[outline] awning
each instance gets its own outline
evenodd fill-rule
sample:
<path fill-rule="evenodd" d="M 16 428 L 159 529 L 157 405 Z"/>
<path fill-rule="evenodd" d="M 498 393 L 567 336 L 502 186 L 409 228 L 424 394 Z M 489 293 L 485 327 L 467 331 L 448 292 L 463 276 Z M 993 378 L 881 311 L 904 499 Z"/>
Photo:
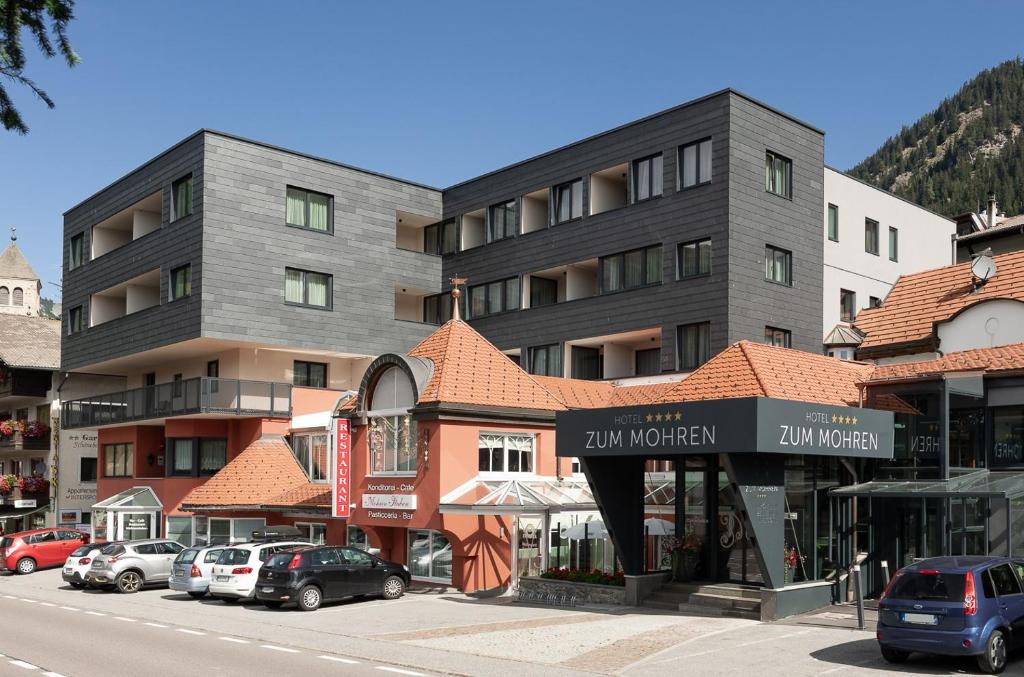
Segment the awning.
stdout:
<path fill-rule="evenodd" d="M 46 505 L 30 508 L 15 509 L 4 512 L 0 512 L 0 521 L 11 519 L 18 519 L 35 513 L 44 512 L 50 509 L 51 506 L 47 503 Z"/>
<path fill-rule="evenodd" d="M 137 509 L 150 510 L 162 510 L 163 505 L 150 487 L 133 487 L 101 501 L 92 506 L 92 510 L 105 510 L 128 511 Z"/>
<path fill-rule="evenodd" d="M 899 498 L 926 498 L 979 497 L 1008 499 L 1024 496 L 1024 472 L 994 472 L 982 469 L 969 472 L 944 480 L 878 480 L 832 489 L 831 494 L 842 497 Z"/>
<path fill-rule="evenodd" d="M 598 508 L 587 483 L 581 480 L 511 480 L 477 481 L 465 489 L 462 493 L 439 505 L 439 512 L 443 514 L 462 513 L 487 514 L 546 513 L 569 511 L 592 511 Z"/>

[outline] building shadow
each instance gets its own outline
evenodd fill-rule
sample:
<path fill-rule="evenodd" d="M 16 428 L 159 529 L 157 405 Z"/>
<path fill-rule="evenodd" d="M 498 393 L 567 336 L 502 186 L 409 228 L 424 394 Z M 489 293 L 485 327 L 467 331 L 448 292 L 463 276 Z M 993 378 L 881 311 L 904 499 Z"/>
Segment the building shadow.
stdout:
<path fill-rule="evenodd" d="M 810 653 L 811 657 L 820 661 L 853 668 L 869 668 L 903 674 L 936 675 L 969 674 L 979 674 L 976 661 L 973 657 L 961 657 L 939 656 L 913 653 L 904 664 L 889 664 L 880 655 L 877 641 L 873 639 L 862 639 L 833 645 Z M 1006 674 L 1019 674 L 1024 671 L 1023 654 L 1018 651 L 1011 655 L 1011 662 L 1007 668 Z"/>

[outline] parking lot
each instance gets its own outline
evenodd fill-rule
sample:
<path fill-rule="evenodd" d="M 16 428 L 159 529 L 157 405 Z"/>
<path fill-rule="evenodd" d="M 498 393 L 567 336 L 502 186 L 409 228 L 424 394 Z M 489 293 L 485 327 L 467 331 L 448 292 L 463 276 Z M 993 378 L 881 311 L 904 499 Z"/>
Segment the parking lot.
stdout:
<path fill-rule="evenodd" d="M 368 600 L 330 604 L 313 613 L 268 609 L 257 603 L 229 604 L 205 599 L 197 601 L 162 587 L 130 595 L 72 589 L 61 582 L 59 570 L 45 570 L 29 576 L 0 576 L 0 609 L 6 620 L 0 640 L 0 674 L 26 674 L 26 664 L 45 674 L 67 676 L 136 674 L 195 675 L 195 661 L 201 660 L 204 674 L 367 674 L 564 675 L 685 673 L 689 675 L 754 674 L 785 674 L 789 677 L 900 674 L 946 675 L 975 673 L 972 661 L 914 659 L 896 671 L 881 661 L 871 632 L 853 630 L 850 615 L 828 610 L 784 623 L 764 624 L 742 619 L 675 615 L 631 609 L 572 609 L 525 606 L 504 598 L 477 601 L 458 594 L 414 591 L 396 601 Z M 1023 667 L 1019 659 L 1007 672 Z"/>

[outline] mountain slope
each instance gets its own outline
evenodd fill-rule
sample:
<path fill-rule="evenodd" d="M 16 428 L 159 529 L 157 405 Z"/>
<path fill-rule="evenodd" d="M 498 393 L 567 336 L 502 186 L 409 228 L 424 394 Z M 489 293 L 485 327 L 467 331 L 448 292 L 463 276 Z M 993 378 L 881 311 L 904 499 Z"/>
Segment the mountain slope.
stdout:
<path fill-rule="evenodd" d="M 951 216 L 983 207 L 987 194 L 994 190 L 1002 212 L 1012 215 L 1024 213 L 1024 103 L 1024 62 L 1017 58 L 982 72 L 961 87 L 957 93 L 941 102 L 936 109 L 888 140 L 873 154 L 851 169 L 851 174 L 938 212 Z"/>

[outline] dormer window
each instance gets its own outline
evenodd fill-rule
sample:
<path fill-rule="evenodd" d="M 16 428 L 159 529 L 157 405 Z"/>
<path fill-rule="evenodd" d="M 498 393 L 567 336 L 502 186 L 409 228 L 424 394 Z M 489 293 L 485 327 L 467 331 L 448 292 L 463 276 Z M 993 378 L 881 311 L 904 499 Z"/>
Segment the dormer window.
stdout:
<path fill-rule="evenodd" d="M 416 402 L 413 385 L 404 371 L 397 367 L 389 367 L 377 378 L 370 401 L 370 408 L 367 412 L 371 468 L 374 475 L 415 475 L 417 469 L 416 424 L 409 412 Z"/>

